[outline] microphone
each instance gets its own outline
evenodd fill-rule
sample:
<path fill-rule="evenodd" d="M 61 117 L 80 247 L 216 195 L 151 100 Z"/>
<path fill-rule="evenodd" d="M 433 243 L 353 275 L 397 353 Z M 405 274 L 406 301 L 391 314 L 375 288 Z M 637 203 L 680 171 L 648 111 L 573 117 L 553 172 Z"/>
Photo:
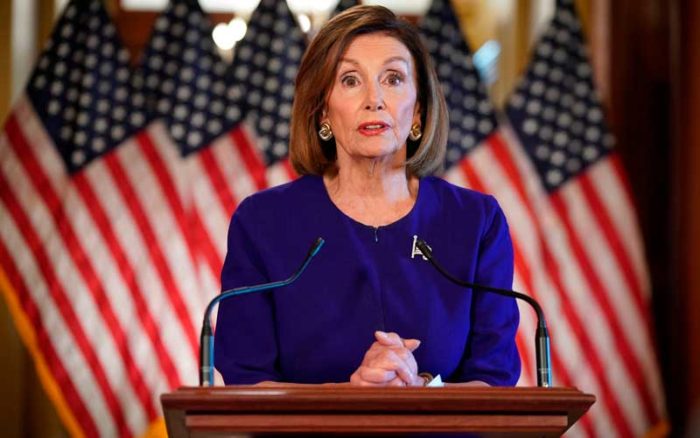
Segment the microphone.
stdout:
<path fill-rule="evenodd" d="M 552 387 L 552 381 L 550 361 L 550 343 L 548 331 L 543 311 L 538 302 L 533 298 L 527 295 L 517 291 L 472 283 L 458 279 L 445 270 L 434 258 L 430 247 L 422 239 L 417 239 L 416 246 L 430 262 L 442 275 L 455 284 L 465 287 L 495 293 L 504 296 L 517 298 L 525 301 L 533 307 L 537 315 L 538 321 L 538 325 L 535 338 L 537 371 L 537 385 L 540 387 Z"/>
<path fill-rule="evenodd" d="M 230 297 L 240 295 L 256 292 L 260 292 L 289 285 L 295 281 L 302 274 L 309 264 L 312 258 L 318 253 L 325 242 L 323 238 L 319 237 L 312 245 L 303 262 L 296 272 L 285 280 L 249 286 L 245 286 L 226 290 L 211 300 L 206 308 L 200 336 L 200 359 L 199 382 L 199 386 L 213 386 L 214 376 L 214 335 L 212 331 L 210 320 L 210 315 L 215 305 L 221 301 Z"/>

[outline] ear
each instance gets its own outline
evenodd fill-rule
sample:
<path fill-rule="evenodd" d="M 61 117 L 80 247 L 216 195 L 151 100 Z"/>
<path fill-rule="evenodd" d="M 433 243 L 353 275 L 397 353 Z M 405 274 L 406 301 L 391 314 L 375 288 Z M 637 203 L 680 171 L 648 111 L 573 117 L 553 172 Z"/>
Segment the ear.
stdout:
<path fill-rule="evenodd" d="M 420 103 L 416 102 L 414 110 L 412 125 L 417 123 L 421 125 L 421 112 Z"/>

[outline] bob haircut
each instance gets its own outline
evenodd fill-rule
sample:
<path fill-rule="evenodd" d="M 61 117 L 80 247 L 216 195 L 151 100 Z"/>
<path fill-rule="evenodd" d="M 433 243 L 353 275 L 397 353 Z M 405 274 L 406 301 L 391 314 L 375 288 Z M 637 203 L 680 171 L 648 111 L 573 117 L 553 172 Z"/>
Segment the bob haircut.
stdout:
<path fill-rule="evenodd" d="M 379 6 L 355 6 L 329 20 L 312 41 L 302 59 L 296 80 L 296 89 L 292 112 L 290 138 L 290 161 L 296 172 L 301 175 L 309 174 L 322 175 L 329 170 L 334 171 L 337 154 L 335 140 L 321 141 L 318 135 L 321 116 L 334 83 L 340 59 L 356 36 L 378 33 L 395 38 L 405 45 L 412 56 L 416 74 L 417 98 L 420 110 L 422 137 L 416 143 L 407 138 L 407 157 L 406 166 L 407 174 L 422 177 L 442 170 L 447 140 L 448 116 L 445 100 L 428 52 L 420 39 L 418 31 L 413 25 L 396 17 L 389 9 Z"/>

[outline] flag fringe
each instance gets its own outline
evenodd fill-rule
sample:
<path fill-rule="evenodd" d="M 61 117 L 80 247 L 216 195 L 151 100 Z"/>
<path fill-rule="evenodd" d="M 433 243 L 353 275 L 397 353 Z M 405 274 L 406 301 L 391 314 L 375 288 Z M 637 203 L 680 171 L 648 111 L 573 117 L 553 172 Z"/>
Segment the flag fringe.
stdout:
<path fill-rule="evenodd" d="M 62 423 L 71 437 L 84 437 L 84 434 L 68 405 L 44 358 L 39 349 L 36 339 L 36 334 L 33 327 L 18 301 L 17 294 L 8 279 L 1 265 L 0 267 L 0 291 L 4 296 L 8 306 L 11 317 L 23 343 L 30 353 L 41 384 L 47 396 L 55 408 Z"/>
<path fill-rule="evenodd" d="M 665 438 L 669 436 L 671 431 L 670 424 L 666 419 L 662 419 L 655 424 L 644 434 L 644 438 Z"/>
<path fill-rule="evenodd" d="M 140 438 L 166 438 L 168 437 L 166 425 L 163 417 L 159 417 L 159 418 L 153 421 L 149 426 L 147 430 Z"/>

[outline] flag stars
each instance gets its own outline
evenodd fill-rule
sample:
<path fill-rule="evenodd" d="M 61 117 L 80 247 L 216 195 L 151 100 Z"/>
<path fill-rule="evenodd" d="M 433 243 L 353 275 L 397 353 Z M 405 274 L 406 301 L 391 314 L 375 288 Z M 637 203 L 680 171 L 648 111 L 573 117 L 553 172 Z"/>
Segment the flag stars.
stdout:
<path fill-rule="evenodd" d="M 600 140 L 601 134 L 600 130 L 596 127 L 594 126 L 590 126 L 592 127 L 587 128 L 585 133 L 585 137 L 588 142 L 594 143 Z"/>
<path fill-rule="evenodd" d="M 235 78 L 241 81 L 245 80 L 249 75 L 249 70 L 247 66 L 243 65 L 242 65 L 236 69 L 234 74 Z"/>
<path fill-rule="evenodd" d="M 554 143 L 556 146 L 563 147 L 568 143 L 569 139 L 569 137 L 567 133 L 563 131 L 558 131 L 554 136 Z"/>
<path fill-rule="evenodd" d="M 598 150 L 595 146 L 591 145 L 588 145 L 584 147 L 583 152 L 583 158 L 589 162 L 591 162 L 597 158 L 599 154 Z"/>
<path fill-rule="evenodd" d="M 55 100 L 51 100 L 48 106 L 48 110 L 49 114 L 56 116 L 61 110 L 61 105 Z"/>
<path fill-rule="evenodd" d="M 469 134 L 468 134 L 461 139 L 460 146 L 461 146 L 463 150 L 467 150 L 477 145 L 474 136 Z"/>
<path fill-rule="evenodd" d="M 226 110 L 226 118 L 229 120 L 237 120 L 241 117 L 241 113 L 238 107 L 231 107 Z"/>
<path fill-rule="evenodd" d="M 170 96 L 174 93 L 176 88 L 176 84 L 174 80 L 170 79 L 166 79 L 161 85 L 161 89 L 164 94 L 164 95 L 169 96 L 168 99 L 172 98 Z"/>
<path fill-rule="evenodd" d="M 560 82 L 564 79 L 564 75 L 563 71 L 559 68 L 554 68 L 550 71 L 549 75 L 549 79 L 553 82 L 556 83 Z"/>
<path fill-rule="evenodd" d="M 108 124 L 106 119 L 102 117 L 99 117 L 95 122 L 95 126 L 94 124 L 95 130 L 99 133 L 105 133 L 108 127 Z"/>
<path fill-rule="evenodd" d="M 557 113 L 556 109 L 552 106 L 547 106 L 543 109 L 542 113 L 542 117 L 545 121 L 550 122 L 554 121 L 557 115 Z"/>
<path fill-rule="evenodd" d="M 535 96 L 540 96 L 544 93 L 545 89 L 545 85 L 543 81 L 538 80 L 533 82 L 530 88 L 530 93 Z"/>
<path fill-rule="evenodd" d="M 291 105 L 288 103 L 282 103 L 279 108 L 279 112 L 281 116 L 287 118 L 291 116 Z"/>
<path fill-rule="evenodd" d="M 207 124 L 207 131 L 211 134 L 215 134 L 221 131 L 222 127 L 221 123 L 217 120 L 213 120 L 208 123 Z"/>
<path fill-rule="evenodd" d="M 263 99 L 262 106 L 263 110 L 267 111 L 268 112 L 272 112 L 275 108 L 277 104 L 275 98 L 271 96 L 268 96 Z"/>
<path fill-rule="evenodd" d="M 563 176 L 561 172 L 558 170 L 554 169 L 547 171 L 546 179 L 550 186 L 556 186 L 560 184 L 563 180 Z"/>
<path fill-rule="evenodd" d="M 145 117 L 143 113 L 141 112 L 135 112 L 130 115 L 130 122 L 133 126 L 138 127 L 142 126 L 142 125 L 145 121 Z"/>
<path fill-rule="evenodd" d="M 448 149 L 446 155 L 446 159 L 450 162 L 455 162 L 459 160 L 462 153 L 461 151 L 455 148 L 450 148 L 452 149 Z M 462 146 L 465 151 L 468 147 L 469 146 Z"/>
<path fill-rule="evenodd" d="M 289 125 L 286 123 L 281 123 L 276 126 L 275 130 L 275 134 L 279 137 L 287 137 L 289 134 Z"/>
<path fill-rule="evenodd" d="M 549 126 L 545 125 L 539 130 L 539 136 L 542 140 L 547 142 L 551 141 L 554 135 L 553 129 Z"/>
<path fill-rule="evenodd" d="M 74 167 L 80 167 L 86 160 L 86 156 L 84 151 L 79 149 L 75 149 L 72 153 L 71 156 L 71 160 Z"/>
<path fill-rule="evenodd" d="M 107 146 L 106 142 L 104 138 L 98 137 L 94 139 L 93 140 L 91 146 L 92 151 L 95 153 L 100 153 L 104 151 L 105 150 Z"/>
<path fill-rule="evenodd" d="M 579 63 L 576 69 L 576 74 L 580 77 L 586 79 L 590 77 L 592 72 L 592 70 L 590 66 L 586 63 Z"/>
<path fill-rule="evenodd" d="M 81 111 L 78 115 L 77 120 L 77 124 L 82 127 L 84 127 L 90 122 L 90 118 L 87 112 L 83 111 Z M 69 119 L 68 114 L 65 114 L 66 118 Z M 75 114 L 75 112 L 73 109 L 72 113 Z"/>
<path fill-rule="evenodd" d="M 542 109 L 542 105 L 540 101 L 535 99 L 528 101 L 525 108 L 526 112 L 531 115 L 534 116 L 538 115 L 541 111 Z"/>
<path fill-rule="evenodd" d="M 534 74 L 542 77 L 546 76 L 549 71 L 549 67 L 546 62 L 541 61 L 536 63 L 533 69 Z"/>
<path fill-rule="evenodd" d="M 259 126 L 262 130 L 267 132 L 271 129 L 273 125 L 273 121 L 271 117 L 267 116 L 264 116 L 260 119 Z"/>
<path fill-rule="evenodd" d="M 66 125 L 67 126 L 63 126 L 60 130 L 60 138 L 65 141 L 67 141 L 72 137 L 73 133 L 73 132 L 70 126 Z"/>
<path fill-rule="evenodd" d="M 127 68 L 125 67 L 121 67 L 117 70 L 116 77 L 117 81 L 122 82 L 120 83 L 125 83 L 128 81 L 129 77 L 129 72 Z"/>
<path fill-rule="evenodd" d="M 193 148 L 199 147 L 202 141 L 202 135 L 201 133 L 197 131 L 192 131 L 194 132 L 189 132 L 187 136 L 187 142 L 190 147 Z"/>
<path fill-rule="evenodd" d="M 286 143 L 281 141 L 277 141 L 274 145 L 273 150 L 274 155 L 279 159 L 285 156 L 287 152 L 287 145 Z"/>
<path fill-rule="evenodd" d="M 197 112 L 192 116 L 191 121 L 192 125 L 197 128 L 201 128 L 204 125 L 205 121 L 205 117 L 203 113 L 201 112 Z"/>
<path fill-rule="evenodd" d="M 251 106 L 256 107 L 259 105 L 262 99 L 260 92 L 256 91 L 251 91 L 247 96 L 247 101 Z"/>
<path fill-rule="evenodd" d="M 112 115 L 115 120 L 122 121 L 126 116 L 126 111 L 124 107 L 122 106 L 117 106 L 114 110 Z"/>
<path fill-rule="evenodd" d="M 578 172 L 581 168 L 582 167 L 581 160 L 575 157 L 574 157 L 570 159 L 569 159 L 566 164 L 566 168 L 568 172 L 573 173 Z"/>
<path fill-rule="evenodd" d="M 494 127 L 492 122 L 488 119 L 484 119 L 479 122 L 479 124 L 478 129 L 480 133 L 485 135 L 489 134 Z"/>
<path fill-rule="evenodd" d="M 477 124 L 475 117 L 474 117 L 470 115 L 467 115 L 461 118 L 461 126 L 466 130 L 473 130 L 476 126 L 476 122 Z"/>
<path fill-rule="evenodd" d="M 174 139 L 179 140 L 183 139 L 185 135 L 186 131 L 185 127 L 181 124 L 180 123 L 176 123 L 171 126 L 170 130 L 170 134 L 172 135 Z"/>
<path fill-rule="evenodd" d="M 550 150 L 548 146 L 544 144 L 539 144 L 535 149 L 535 156 L 541 160 L 543 161 L 548 159 L 550 155 Z"/>
<path fill-rule="evenodd" d="M 534 135 L 537 131 L 539 129 L 539 125 L 535 119 L 526 119 L 523 124 L 522 128 L 525 133 L 529 135 Z"/>
<path fill-rule="evenodd" d="M 191 87 L 183 86 L 177 89 L 177 94 L 176 92 L 177 99 L 183 101 L 187 100 L 191 97 L 192 93 Z"/>
<path fill-rule="evenodd" d="M 60 77 L 65 75 L 67 68 L 64 62 L 60 61 L 56 64 L 54 71 L 55 74 Z"/>
<path fill-rule="evenodd" d="M 551 154 L 550 159 L 551 164 L 557 167 L 561 167 L 565 162 L 566 160 L 566 156 L 562 151 L 556 150 L 558 151 L 555 151 Z"/>
<path fill-rule="evenodd" d="M 87 140 L 87 136 L 85 132 L 84 131 L 80 131 L 75 135 L 74 142 L 79 146 L 84 146 Z"/>
<path fill-rule="evenodd" d="M 111 138 L 115 141 L 122 139 L 124 137 L 125 131 L 122 125 L 117 125 L 113 126 L 110 132 L 111 132 Z"/>

